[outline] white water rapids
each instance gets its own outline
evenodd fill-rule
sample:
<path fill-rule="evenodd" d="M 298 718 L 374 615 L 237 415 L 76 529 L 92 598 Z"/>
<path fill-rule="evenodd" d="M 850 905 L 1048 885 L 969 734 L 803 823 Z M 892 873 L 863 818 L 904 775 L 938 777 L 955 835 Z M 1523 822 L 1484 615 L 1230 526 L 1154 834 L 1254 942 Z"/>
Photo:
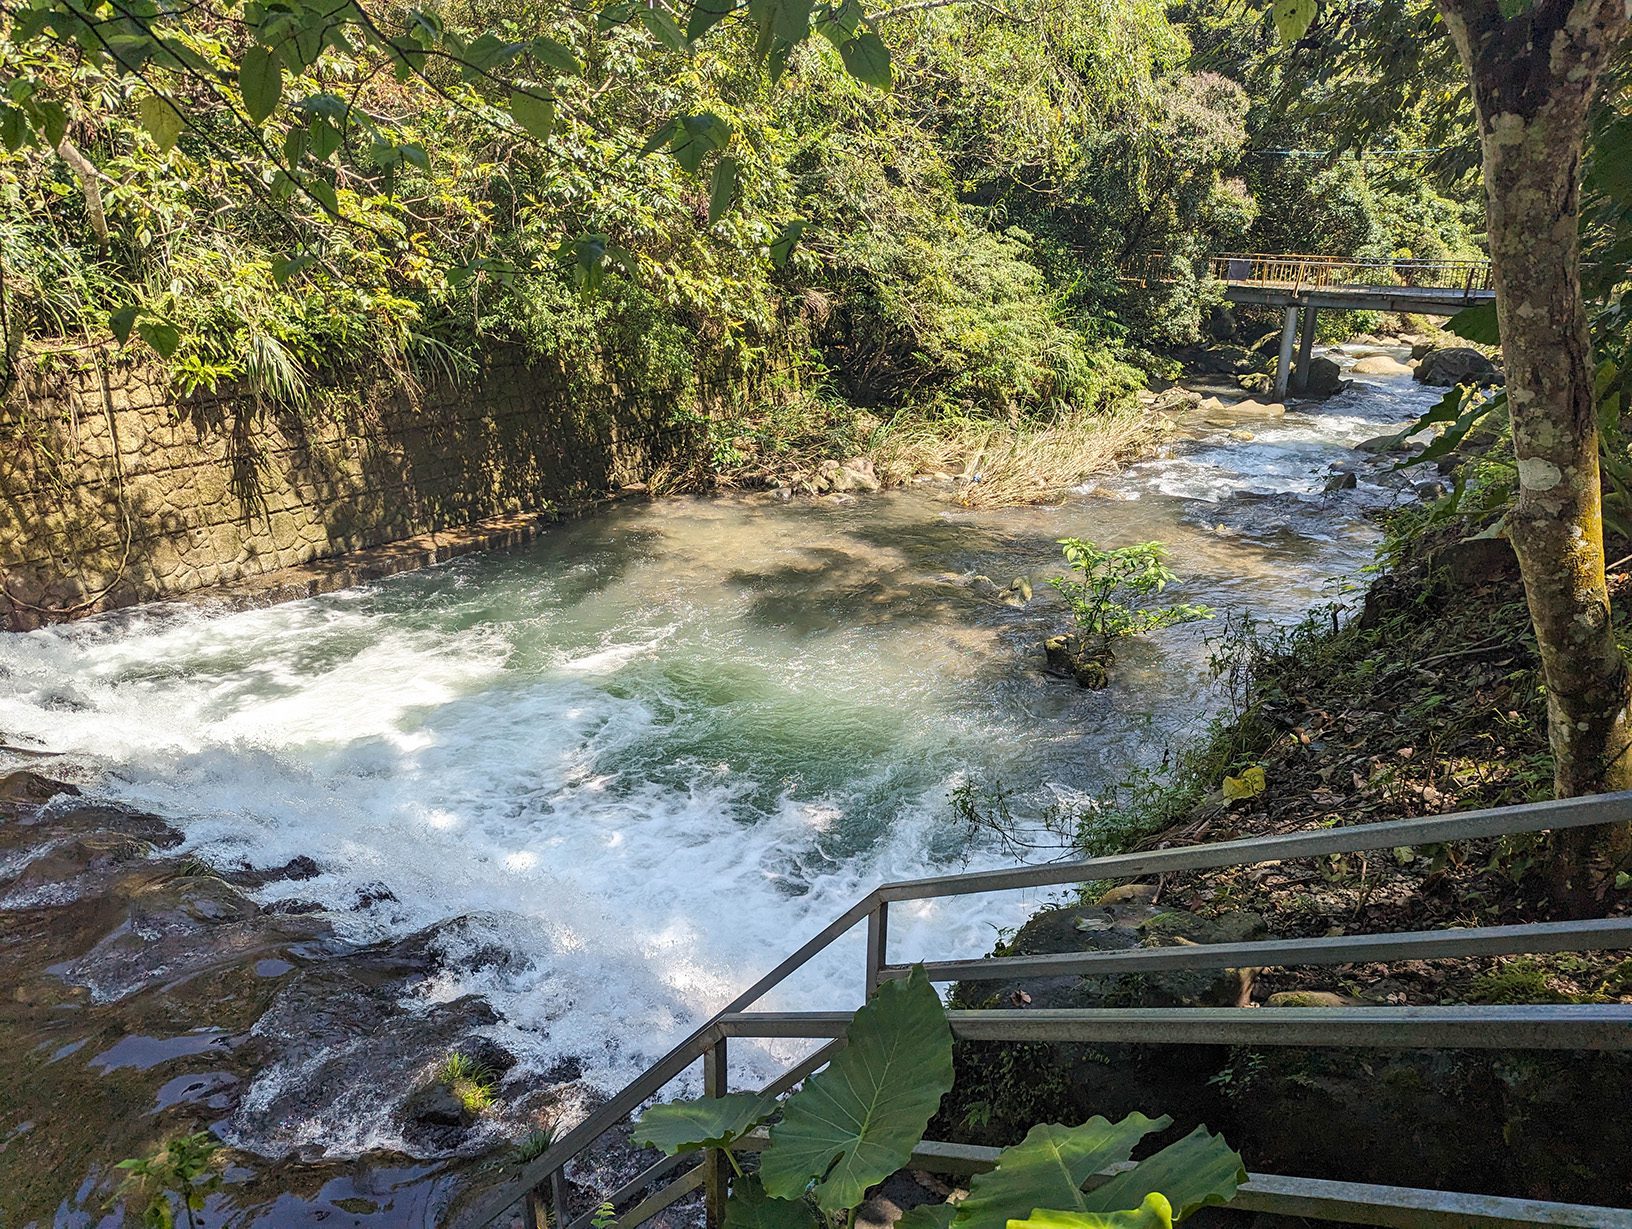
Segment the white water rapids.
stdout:
<path fill-rule="evenodd" d="M 1376 530 L 1360 513 L 1400 498 L 1374 464 L 1355 491 L 1322 493 L 1332 460 L 1365 461 L 1349 446 L 1418 415 L 1438 394 L 1394 377 L 1374 378 L 1324 405 L 1257 424 L 1191 423 L 1193 438 L 1060 506 L 974 514 L 911 492 L 845 503 L 679 500 L 619 509 L 553 529 L 531 548 L 476 557 L 316 599 L 235 614 L 156 606 L 0 640 L 0 733 L 6 742 L 64 753 L 46 771 L 73 776 L 89 792 L 171 818 L 204 859 L 266 867 L 310 855 L 322 874 L 261 893 L 321 902 L 360 940 L 437 928 L 447 967 L 434 995 L 484 994 L 503 1019 L 497 1033 L 538 1068 L 572 1055 L 603 1088 L 621 1083 L 880 880 L 1007 863 L 1011 858 L 958 823 L 947 795 L 960 782 L 1005 786 L 1019 818 L 1103 793 L 1205 720 L 1207 625 L 1174 629 L 1121 655 L 1111 690 L 1094 694 L 1041 676 L 1038 643 L 1064 616 L 1043 582 L 1060 571 L 1055 539 L 1072 534 L 1111 544 L 1162 538 L 1183 581 L 1175 598 L 1293 618 L 1368 561 Z M 1016 896 L 929 901 L 892 914 L 892 958 L 978 956 L 1037 902 Z M 766 1002 L 786 1008 L 851 1006 L 860 994 L 860 932 Z M 968 579 L 1031 576 L 1040 598 L 1019 611 L 981 596 Z"/>

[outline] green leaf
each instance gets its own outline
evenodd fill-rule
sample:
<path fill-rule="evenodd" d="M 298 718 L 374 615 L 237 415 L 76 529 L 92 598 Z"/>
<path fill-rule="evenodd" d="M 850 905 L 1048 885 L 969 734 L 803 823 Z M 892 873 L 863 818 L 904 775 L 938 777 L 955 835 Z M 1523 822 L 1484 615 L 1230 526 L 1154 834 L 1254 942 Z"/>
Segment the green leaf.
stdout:
<path fill-rule="evenodd" d="M 1009 1220 L 1026 1218 L 1035 1208 L 1085 1210 L 1080 1186 L 1094 1173 L 1127 1160 L 1144 1136 L 1170 1126 L 1170 1118 L 1151 1119 L 1136 1112 L 1115 1125 L 1099 1115 L 1074 1128 L 1048 1124 L 1034 1126 L 1023 1141 L 1002 1151 L 993 1170 L 972 1178 L 969 1195 L 959 1206 L 953 1229 L 1005 1229 Z"/>
<path fill-rule="evenodd" d="M 950 1229 L 957 1211 L 956 1205 L 942 1203 L 921 1205 L 906 1212 L 896 1224 L 895 1229 Z"/>
<path fill-rule="evenodd" d="M 736 201 L 739 185 L 740 163 L 735 157 L 724 157 L 717 164 L 712 175 L 709 202 L 708 223 L 712 225 L 728 213 Z"/>
<path fill-rule="evenodd" d="M 117 340 L 122 344 L 127 342 L 131 334 L 140 310 L 139 305 L 128 305 L 109 314 L 109 326 Z"/>
<path fill-rule="evenodd" d="M 707 156 L 724 148 L 730 142 L 731 130 L 727 123 L 712 113 L 680 117 L 677 129 L 669 140 L 669 152 L 687 172 L 695 174 Z"/>
<path fill-rule="evenodd" d="M 643 7 L 640 11 L 640 18 L 649 31 L 664 45 L 671 50 L 678 51 L 684 50 L 687 45 L 686 35 L 666 10 L 659 8 Z"/>
<path fill-rule="evenodd" d="M 824 1223 L 810 1204 L 803 1198 L 789 1200 L 773 1198 L 766 1193 L 758 1175 L 754 1174 L 737 1180 L 733 1185 L 725 1210 L 724 1229 L 825 1229 Z"/>
<path fill-rule="evenodd" d="M 518 90 L 512 92 L 510 98 L 510 112 L 516 123 L 531 135 L 541 141 L 547 139 L 553 127 L 555 114 L 555 108 L 553 99 Z"/>
<path fill-rule="evenodd" d="M 1239 1185 L 1248 1179 L 1241 1157 L 1218 1136 L 1199 1125 L 1193 1132 L 1090 1191 L 1083 1198 L 1083 1207 L 1090 1212 L 1104 1212 L 1136 1206 L 1158 1193 L 1171 1205 L 1172 1220 L 1184 1220 L 1200 1207 L 1226 1204 L 1234 1197 Z"/>
<path fill-rule="evenodd" d="M 822 1210 L 836 1214 L 859 1205 L 867 1189 L 905 1165 L 953 1080 L 951 1033 L 939 998 L 922 967 L 915 965 L 907 978 L 884 983 L 854 1017 L 846 1035 L 846 1046 L 827 1068 L 809 1079 L 785 1104 L 782 1120 L 771 1129 L 771 1147 L 764 1153 L 760 1172 L 768 1193 L 781 1198 L 797 1198 L 815 1181 L 812 1193 Z"/>
<path fill-rule="evenodd" d="M 60 103 L 48 100 L 36 104 L 37 124 L 45 139 L 46 144 L 54 149 L 62 143 L 67 134 L 68 118 L 66 111 Z"/>
<path fill-rule="evenodd" d="M 142 126 L 156 142 L 162 152 L 169 152 L 175 145 L 184 126 L 181 115 L 171 101 L 158 95 L 149 95 L 140 100 L 138 107 L 138 117 Z"/>
<path fill-rule="evenodd" d="M 27 140 L 29 133 L 29 127 L 27 119 L 21 110 L 15 107 L 7 106 L 0 110 L 0 138 L 7 150 L 14 153 L 21 149 Z"/>
<path fill-rule="evenodd" d="M 766 35 L 790 43 L 799 43 L 809 34 L 812 12 L 812 0 L 751 0 L 750 11 Z"/>
<path fill-rule="evenodd" d="M 310 254 L 303 253 L 285 257 L 274 257 L 271 262 L 271 273 L 276 283 L 281 287 L 293 276 L 316 263 L 316 258 Z"/>
<path fill-rule="evenodd" d="M 179 347 L 181 336 L 179 331 L 174 325 L 162 320 L 137 323 L 135 331 L 148 345 L 162 357 L 171 358 Z"/>
<path fill-rule="evenodd" d="M 275 111 L 281 97 L 283 85 L 281 64 L 269 49 L 255 45 L 246 51 L 239 67 L 238 81 L 245 108 L 251 120 L 259 125 Z"/>
<path fill-rule="evenodd" d="M 540 63 L 565 75 L 575 76 L 582 72 L 582 67 L 573 53 L 565 44 L 548 37 L 540 36 L 535 38 L 530 45 L 531 53 Z"/>
<path fill-rule="evenodd" d="M 1279 37 L 1284 43 L 1295 43 L 1304 36 L 1315 19 L 1317 8 L 1316 0 L 1274 0 L 1271 10 L 1272 21 Z"/>
<path fill-rule="evenodd" d="M 770 253 L 773 266 L 782 269 L 787 263 L 793 250 L 802 236 L 806 223 L 802 220 L 796 220 L 789 223 L 770 243 Z"/>
<path fill-rule="evenodd" d="M 659 1104 L 649 1109 L 635 1125 L 630 1139 L 638 1145 L 654 1147 L 671 1156 L 707 1148 L 726 1147 L 750 1131 L 775 1109 L 775 1099 L 757 1093 L 739 1092 L 720 1097 L 696 1099 Z"/>
<path fill-rule="evenodd" d="M 1491 301 L 1466 308 L 1449 319 L 1444 326 L 1447 330 L 1459 337 L 1483 345 L 1499 345 L 1500 337 L 1496 305 Z"/>
<path fill-rule="evenodd" d="M 694 43 L 710 29 L 736 10 L 738 6 L 737 0 L 692 0 L 691 10 L 686 29 L 687 42 Z"/>
<path fill-rule="evenodd" d="M 889 50 L 877 33 L 868 31 L 840 44 L 839 51 L 846 70 L 855 78 L 867 84 L 886 90 L 891 87 L 893 75 Z"/>
<path fill-rule="evenodd" d="M 1502 17 L 1506 20 L 1511 20 L 1529 11 L 1533 6 L 1534 0 L 1499 0 L 1498 7 Z"/>
<path fill-rule="evenodd" d="M 333 186 L 325 180 L 317 179 L 311 179 L 304 184 L 307 191 L 317 204 L 321 206 L 324 211 L 333 216 L 339 216 L 339 207 L 337 194 Z"/>
<path fill-rule="evenodd" d="M 859 0 L 842 0 L 842 3 L 825 5 L 815 11 L 812 29 L 838 48 L 855 37 L 860 31 L 864 16 L 864 11 Z"/>
<path fill-rule="evenodd" d="M 1093 1212 L 1083 1213 L 1061 1211 L 1035 1210 L 1029 1218 L 1009 1220 L 1007 1229 L 1172 1229 L 1174 1219 L 1170 1202 L 1158 1193 L 1152 1193 L 1135 1209 L 1106 1213 Z"/>

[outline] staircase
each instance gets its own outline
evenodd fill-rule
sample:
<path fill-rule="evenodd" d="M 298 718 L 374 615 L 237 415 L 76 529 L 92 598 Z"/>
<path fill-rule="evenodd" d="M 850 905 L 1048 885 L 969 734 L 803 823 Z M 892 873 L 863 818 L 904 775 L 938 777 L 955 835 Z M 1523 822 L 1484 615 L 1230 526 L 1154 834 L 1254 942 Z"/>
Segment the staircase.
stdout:
<path fill-rule="evenodd" d="M 731 1038 L 808 1038 L 826 1042 L 767 1087 L 772 1093 L 789 1090 L 831 1060 L 850 1021 L 849 1012 L 754 1012 L 749 1007 L 858 924 L 866 923 L 865 977 L 868 991 L 907 970 L 888 961 L 888 922 L 891 903 L 1266 863 L 1632 821 L 1632 791 L 1427 818 L 1370 824 L 883 884 L 854 905 L 546 1151 L 456 1221 L 464 1229 L 503 1224 L 521 1203 L 528 1229 L 592 1229 L 594 1205 L 574 1215 L 566 1197 L 565 1168 L 700 1059 L 705 1096 L 728 1092 L 727 1055 Z M 952 1033 L 959 1039 L 1007 1043 L 1076 1042 L 1246 1046 L 1632 1051 L 1632 1005 L 1547 1005 L 1443 1007 L 1163 1008 L 949 1011 Z M 1473 928 L 936 962 L 924 965 L 935 982 L 1252 967 L 1307 966 L 1465 957 L 1632 949 L 1632 917 Z M 1524 1226 L 1632 1229 L 1632 1210 L 1253 1173 L 1229 1207 L 1321 1221 L 1409 1229 L 1487 1229 Z M 599 1195 L 616 1210 L 619 1229 L 636 1229 L 689 1193 L 703 1188 L 708 1229 L 722 1225 L 729 1167 L 718 1151 L 665 1158 L 619 1188 Z M 959 1178 L 991 1168 L 998 1149 L 924 1140 L 912 1157 L 912 1167 Z M 762 1136 L 740 1141 L 742 1151 L 765 1146 Z"/>

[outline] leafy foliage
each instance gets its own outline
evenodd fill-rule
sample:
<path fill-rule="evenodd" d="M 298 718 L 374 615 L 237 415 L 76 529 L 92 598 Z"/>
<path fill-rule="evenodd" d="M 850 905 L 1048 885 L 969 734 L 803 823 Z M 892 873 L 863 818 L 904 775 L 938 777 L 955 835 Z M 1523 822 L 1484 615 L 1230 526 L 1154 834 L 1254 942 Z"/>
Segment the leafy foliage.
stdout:
<path fill-rule="evenodd" d="M 1160 542 L 1145 542 L 1107 550 L 1085 539 L 1068 538 L 1059 540 L 1066 560 L 1081 578 L 1055 578 L 1051 582 L 1069 602 L 1080 633 L 1108 640 L 1144 633 L 1180 623 L 1213 617 L 1211 610 L 1203 605 L 1183 603 L 1157 607 L 1138 604 L 1164 591 L 1178 577 L 1165 565 L 1166 549 Z"/>
<path fill-rule="evenodd" d="M 219 1166 L 220 1146 L 208 1131 L 175 1137 L 164 1144 L 151 1157 L 126 1159 L 115 1167 L 125 1173 L 120 1193 L 132 1196 L 137 1200 L 145 1229 L 171 1229 L 175 1224 L 175 1205 L 179 1202 L 189 1229 L 196 1225 L 195 1213 L 203 1210 L 209 1195 L 219 1189 L 223 1181 Z"/>

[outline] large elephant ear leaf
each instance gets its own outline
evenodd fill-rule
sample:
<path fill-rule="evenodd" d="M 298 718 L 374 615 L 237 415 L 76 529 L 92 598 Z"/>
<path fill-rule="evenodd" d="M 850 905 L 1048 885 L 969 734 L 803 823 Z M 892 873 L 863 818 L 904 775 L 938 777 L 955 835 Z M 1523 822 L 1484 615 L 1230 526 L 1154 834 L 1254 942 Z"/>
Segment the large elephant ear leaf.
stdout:
<path fill-rule="evenodd" d="M 1174 1219 L 1169 1201 L 1160 1193 L 1151 1193 L 1138 1208 L 1114 1212 L 1074 1212 L 1035 1210 L 1027 1220 L 1011 1219 L 1006 1229 L 1173 1229 Z"/>
<path fill-rule="evenodd" d="M 1130 1208 L 1157 1191 L 1172 1205 L 1174 1221 L 1182 1220 L 1202 1206 L 1225 1204 L 1233 1198 L 1239 1185 L 1248 1179 L 1240 1156 L 1219 1136 L 1200 1126 L 1188 1135 L 1086 1193 L 1081 1203 L 1085 1210 L 1099 1212 Z"/>
<path fill-rule="evenodd" d="M 728 1147 L 764 1120 L 775 1109 L 775 1099 L 760 1093 L 742 1092 L 723 1096 L 665 1103 L 651 1107 L 635 1125 L 631 1138 L 636 1144 L 655 1147 L 670 1156 L 704 1149 Z"/>
<path fill-rule="evenodd" d="M 726 1206 L 723 1229 L 825 1229 L 823 1222 L 809 1202 L 802 1198 L 789 1200 L 773 1198 L 766 1192 L 758 1174 L 752 1174 L 734 1181 Z"/>
<path fill-rule="evenodd" d="M 909 1210 L 896 1222 L 895 1229 L 949 1229 L 957 1211 L 956 1206 L 948 1203 L 932 1203 L 918 1206 Z"/>
<path fill-rule="evenodd" d="M 856 1014 L 846 1035 L 846 1046 L 827 1068 L 810 1079 L 784 1106 L 783 1119 L 771 1130 L 771 1147 L 765 1152 L 760 1173 L 769 1194 L 791 1200 L 810 1188 L 822 1210 L 836 1214 L 859 1205 L 868 1189 L 905 1165 L 953 1080 L 951 1033 L 939 998 L 922 967 L 915 967 L 906 979 L 887 981 Z"/>
<path fill-rule="evenodd" d="M 1096 1172 L 1128 1160 L 1137 1144 L 1148 1134 L 1170 1125 L 1170 1118 L 1152 1119 L 1137 1112 L 1114 1124 L 1099 1115 L 1074 1128 L 1050 1124 L 1034 1126 L 1023 1141 L 1002 1151 L 993 1170 L 976 1176 L 971 1183 L 969 1196 L 959 1204 L 952 1229 L 1006 1229 L 1010 1220 L 1027 1219 L 1035 1209 L 1087 1210 L 1080 1187 Z"/>

